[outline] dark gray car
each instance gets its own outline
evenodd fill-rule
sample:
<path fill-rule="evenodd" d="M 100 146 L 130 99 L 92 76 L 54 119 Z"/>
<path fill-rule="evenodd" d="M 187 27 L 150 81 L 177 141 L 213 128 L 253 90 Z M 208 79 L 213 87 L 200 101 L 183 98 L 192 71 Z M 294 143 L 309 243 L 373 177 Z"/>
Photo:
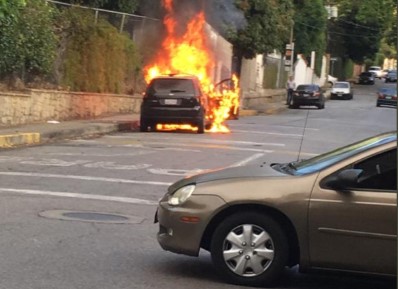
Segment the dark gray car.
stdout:
<path fill-rule="evenodd" d="M 155 130 L 157 124 L 176 124 L 180 125 L 187 124 L 197 128 L 197 133 L 204 133 L 205 129 L 210 123 L 206 118 L 206 112 L 208 109 L 208 97 L 201 89 L 199 81 L 195 76 L 185 75 L 172 75 L 160 76 L 152 79 L 147 88 L 141 105 L 140 120 L 140 129 L 143 133 L 149 130 Z"/>
<path fill-rule="evenodd" d="M 319 109 L 323 109 L 325 106 L 325 97 L 323 91 L 319 85 L 311 84 L 301 84 L 303 85 L 298 85 L 296 89 L 293 91 L 291 108 L 297 108 L 302 105 L 311 106 L 315 106 L 319 108 Z"/>

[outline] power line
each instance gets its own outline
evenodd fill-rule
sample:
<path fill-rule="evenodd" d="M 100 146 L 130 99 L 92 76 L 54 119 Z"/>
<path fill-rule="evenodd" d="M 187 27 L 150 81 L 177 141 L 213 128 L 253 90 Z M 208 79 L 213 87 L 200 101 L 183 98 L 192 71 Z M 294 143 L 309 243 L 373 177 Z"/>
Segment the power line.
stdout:
<path fill-rule="evenodd" d="M 377 38 L 377 36 L 371 35 L 355 34 L 351 34 L 338 32 L 328 31 L 329 34 L 333 34 L 346 36 L 355 37 L 372 38 Z M 322 29 L 318 27 L 314 26 L 304 23 L 295 21 L 295 23 L 303 25 L 314 29 L 320 31 L 324 29 Z"/>
<path fill-rule="evenodd" d="M 349 24 L 359 27 L 366 28 L 366 29 L 379 32 L 381 30 L 379 29 L 378 29 L 371 27 L 363 25 L 350 21 L 345 20 L 340 18 L 339 17 L 337 21 L 343 22 Z"/>

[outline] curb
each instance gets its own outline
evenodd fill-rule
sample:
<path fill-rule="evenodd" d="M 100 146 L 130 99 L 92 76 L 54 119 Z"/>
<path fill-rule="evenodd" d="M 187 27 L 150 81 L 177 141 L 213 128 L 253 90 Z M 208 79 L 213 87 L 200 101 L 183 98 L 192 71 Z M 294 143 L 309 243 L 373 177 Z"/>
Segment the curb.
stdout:
<path fill-rule="evenodd" d="M 0 135 L 0 148 L 11 148 L 16 146 L 31 145 L 37 144 L 41 143 L 41 137 L 40 133 L 37 133 L 33 132 L 31 133 L 22 133 L 6 135 Z"/>

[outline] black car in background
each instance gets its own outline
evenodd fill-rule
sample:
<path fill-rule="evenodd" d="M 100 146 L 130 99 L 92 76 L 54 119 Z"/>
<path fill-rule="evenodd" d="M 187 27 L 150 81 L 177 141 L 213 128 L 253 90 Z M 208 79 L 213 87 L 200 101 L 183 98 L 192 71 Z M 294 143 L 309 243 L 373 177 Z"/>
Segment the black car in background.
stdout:
<path fill-rule="evenodd" d="M 206 112 L 208 108 L 208 96 L 202 92 L 199 81 L 196 76 L 186 75 L 180 75 L 170 74 L 170 75 L 155 77 L 148 85 L 141 104 L 140 125 L 140 131 L 145 133 L 148 129 L 155 131 L 157 124 L 188 124 L 197 128 L 197 133 L 204 133 L 205 128 L 208 124 L 206 118 Z"/>
<path fill-rule="evenodd" d="M 375 82 L 375 77 L 373 73 L 371 72 L 363 72 L 359 75 L 358 82 L 360 84 L 374 84 Z"/>
<path fill-rule="evenodd" d="M 397 71 L 395 70 L 390 70 L 385 77 L 385 81 L 386 83 L 391 82 L 397 82 Z"/>
<path fill-rule="evenodd" d="M 301 84 L 303 85 L 298 85 L 296 89 L 293 91 L 291 108 L 297 108 L 302 105 L 311 106 L 315 106 L 319 108 L 319 109 L 323 109 L 325 106 L 325 97 L 323 92 L 320 86 L 319 85 L 311 84 Z"/>
<path fill-rule="evenodd" d="M 377 93 L 377 101 L 376 106 L 379 107 L 382 105 L 393 106 L 397 106 L 397 91 L 396 87 L 383 87 L 382 89 L 381 87 Z"/>

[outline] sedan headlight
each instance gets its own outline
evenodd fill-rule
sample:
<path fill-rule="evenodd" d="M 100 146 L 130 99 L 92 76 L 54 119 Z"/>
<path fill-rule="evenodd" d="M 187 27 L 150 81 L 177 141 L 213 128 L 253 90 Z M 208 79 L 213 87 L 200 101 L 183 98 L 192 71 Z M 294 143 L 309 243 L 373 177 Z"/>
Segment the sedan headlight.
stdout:
<path fill-rule="evenodd" d="M 195 185 L 189 185 L 182 187 L 174 192 L 173 194 L 169 196 L 168 203 L 170 205 L 174 206 L 178 206 L 182 204 L 189 199 L 189 198 L 195 189 Z"/>

